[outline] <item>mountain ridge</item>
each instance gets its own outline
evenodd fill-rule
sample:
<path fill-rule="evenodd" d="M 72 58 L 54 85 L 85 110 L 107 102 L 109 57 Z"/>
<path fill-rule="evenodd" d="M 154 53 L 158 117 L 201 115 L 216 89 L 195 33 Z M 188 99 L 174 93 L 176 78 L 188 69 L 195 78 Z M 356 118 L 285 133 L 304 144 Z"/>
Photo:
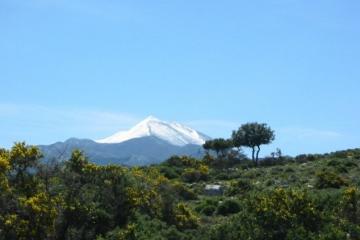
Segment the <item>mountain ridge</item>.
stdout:
<path fill-rule="evenodd" d="M 168 123 L 153 117 L 148 117 L 127 132 L 133 133 L 117 138 L 119 132 L 107 138 L 108 141 L 103 141 L 87 139 L 70 138 L 63 142 L 58 142 L 48 145 L 39 145 L 40 149 L 43 151 L 45 160 L 56 159 L 64 160 L 69 159 L 73 150 L 78 149 L 83 151 L 91 162 L 103 165 L 110 164 L 117 164 L 130 166 L 155 164 L 164 161 L 174 155 L 185 155 L 195 157 L 203 157 L 204 151 L 201 144 L 211 137 L 178 123 Z M 179 129 L 176 131 L 171 130 L 173 127 Z"/>

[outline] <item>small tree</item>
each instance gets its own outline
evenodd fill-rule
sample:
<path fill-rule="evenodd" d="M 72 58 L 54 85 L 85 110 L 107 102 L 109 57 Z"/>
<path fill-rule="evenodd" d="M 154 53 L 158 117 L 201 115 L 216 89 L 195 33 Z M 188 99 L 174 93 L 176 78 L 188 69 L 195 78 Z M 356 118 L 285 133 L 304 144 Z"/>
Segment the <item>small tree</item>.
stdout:
<path fill-rule="evenodd" d="M 12 174 L 11 181 L 13 186 L 22 194 L 26 196 L 31 196 L 34 191 L 34 187 L 36 184 L 35 173 L 39 165 L 42 156 L 41 152 L 38 147 L 28 145 L 24 142 L 20 142 L 14 144 L 9 153 L 10 170 Z"/>
<path fill-rule="evenodd" d="M 275 135 L 273 130 L 264 123 L 260 124 L 255 122 L 251 123 L 243 124 L 237 131 L 233 131 L 232 136 L 232 141 L 235 147 L 239 147 L 244 146 L 252 148 L 252 159 L 256 165 L 258 165 L 258 161 L 260 149 L 261 145 L 270 143 L 275 139 Z M 256 157 L 255 155 L 256 152 Z"/>
<path fill-rule="evenodd" d="M 282 152 L 280 148 L 276 148 L 276 151 L 271 153 L 271 156 L 274 161 L 275 159 L 276 158 L 281 159 L 282 157 Z"/>
<path fill-rule="evenodd" d="M 72 152 L 71 157 L 66 163 L 66 167 L 72 171 L 76 173 L 81 174 L 84 169 L 85 166 L 89 164 L 89 162 L 87 158 L 82 151 L 81 151 L 77 149 Z"/>
<path fill-rule="evenodd" d="M 206 141 L 203 147 L 206 150 L 212 150 L 216 152 L 218 158 L 220 156 L 220 152 L 222 157 L 226 155 L 226 153 L 229 149 L 233 147 L 233 144 L 231 140 L 227 140 L 222 138 L 217 138 L 219 139 L 215 139 L 207 141 Z"/>
<path fill-rule="evenodd" d="M 206 141 L 203 145 L 204 150 L 205 148 L 207 155 L 211 149 L 212 150 L 213 141 L 211 140 Z"/>

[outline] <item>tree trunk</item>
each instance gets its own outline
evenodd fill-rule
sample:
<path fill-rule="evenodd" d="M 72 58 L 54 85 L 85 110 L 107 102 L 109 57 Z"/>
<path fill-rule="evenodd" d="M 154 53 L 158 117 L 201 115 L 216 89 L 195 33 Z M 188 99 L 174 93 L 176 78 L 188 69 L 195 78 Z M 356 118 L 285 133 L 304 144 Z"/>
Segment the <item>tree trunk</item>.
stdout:
<path fill-rule="evenodd" d="M 252 147 L 252 160 L 255 164 L 255 147 Z"/>
<path fill-rule="evenodd" d="M 256 159 L 256 167 L 258 164 L 259 154 L 260 150 L 260 146 L 257 146 Z"/>
<path fill-rule="evenodd" d="M 219 153 L 221 153 L 221 158 L 223 159 L 225 156 L 226 155 L 224 150 L 223 150 Z"/>

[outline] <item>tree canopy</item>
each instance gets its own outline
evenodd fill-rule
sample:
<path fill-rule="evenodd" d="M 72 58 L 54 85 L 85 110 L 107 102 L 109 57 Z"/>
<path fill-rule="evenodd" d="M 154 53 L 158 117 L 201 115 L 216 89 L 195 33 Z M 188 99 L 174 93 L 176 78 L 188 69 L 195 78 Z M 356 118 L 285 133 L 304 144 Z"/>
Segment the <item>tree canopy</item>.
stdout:
<path fill-rule="evenodd" d="M 221 156 L 223 157 L 229 149 L 233 147 L 233 142 L 229 139 L 218 138 L 210 140 L 209 140 L 204 143 L 203 148 L 206 150 L 211 150 L 215 151 L 218 157 Z"/>
<path fill-rule="evenodd" d="M 259 123 L 253 122 L 255 123 L 248 123 L 241 125 L 237 131 L 233 131 L 232 136 L 232 140 L 235 147 L 239 147 L 244 146 L 252 148 L 252 159 L 257 165 L 258 163 L 260 148 L 261 145 L 270 143 L 275 139 L 275 135 L 273 130 L 268 126 L 264 123 Z M 255 151 L 256 151 L 256 155 L 255 156 Z"/>

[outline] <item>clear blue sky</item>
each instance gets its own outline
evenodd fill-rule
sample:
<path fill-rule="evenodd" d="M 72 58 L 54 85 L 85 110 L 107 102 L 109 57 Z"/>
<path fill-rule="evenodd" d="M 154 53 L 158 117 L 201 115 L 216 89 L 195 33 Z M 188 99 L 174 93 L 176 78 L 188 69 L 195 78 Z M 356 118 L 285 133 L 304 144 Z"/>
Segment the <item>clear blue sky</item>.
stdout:
<path fill-rule="evenodd" d="M 286 0 L 224 1 L 201 0 L 193 1 L 174 0 L 170 1 L 66 0 L 0 0 L 0 146 L 10 147 L 14 141 L 25 140 L 32 144 L 45 144 L 73 137 L 97 139 L 129 127 L 150 114 L 165 120 L 185 123 L 213 137 L 226 137 L 242 123 L 253 121 L 266 122 L 277 131 L 277 140 L 263 152 L 267 155 L 273 148 L 280 147 L 286 155 L 307 152 L 323 152 L 347 148 L 360 147 L 360 113 L 359 109 L 360 71 L 360 1 L 321 0 L 317 1 Z"/>

